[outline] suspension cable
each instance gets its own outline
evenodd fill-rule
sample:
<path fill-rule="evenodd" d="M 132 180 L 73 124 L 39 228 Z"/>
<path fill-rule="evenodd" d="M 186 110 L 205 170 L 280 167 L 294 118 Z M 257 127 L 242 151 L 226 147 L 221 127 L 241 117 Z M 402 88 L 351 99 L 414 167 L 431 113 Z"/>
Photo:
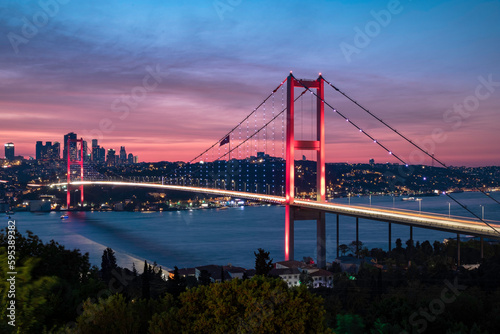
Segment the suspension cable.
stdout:
<path fill-rule="evenodd" d="M 449 170 L 450 166 L 447 165 L 438 159 L 432 154 L 427 151 L 398 131 L 380 118 L 371 112 L 366 108 L 349 96 L 344 92 L 335 86 L 323 77 L 324 81 L 334 89 L 353 103 L 378 121 L 385 126 L 416 148 L 445 168 Z M 496 202 L 496 203 L 500 205 L 500 201 L 496 199 L 483 190 L 478 187 L 474 186 L 473 189 L 479 191 L 489 198 Z"/>
<path fill-rule="evenodd" d="M 298 82 L 307 90 L 311 92 L 320 100 L 343 118 L 349 123 L 359 130 L 361 132 L 371 139 L 390 154 L 394 156 L 398 160 L 404 164 L 408 167 L 408 164 L 403 160 L 393 153 L 383 145 L 376 140 L 370 135 L 366 132 L 361 129 L 361 128 L 351 121 L 344 115 L 337 110 L 326 101 L 320 97 L 313 91 L 302 83 L 301 81 L 296 79 L 291 73 L 292 78 Z M 500 234 L 500 232 L 494 227 L 485 221 L 480 217 L 473 212 L 466 206 L 461 203 L 456 199 L 446 192 L 445 191 L 446 196 L 458 204 L 476 218 L 488 226 L 492 229 L 497 233 Z"/>

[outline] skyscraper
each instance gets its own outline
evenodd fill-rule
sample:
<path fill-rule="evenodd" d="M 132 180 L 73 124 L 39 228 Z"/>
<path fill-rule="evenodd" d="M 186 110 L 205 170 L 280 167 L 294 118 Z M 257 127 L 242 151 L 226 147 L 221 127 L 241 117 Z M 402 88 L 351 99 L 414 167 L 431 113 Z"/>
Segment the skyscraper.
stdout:
<path fill-rule="evenodd" d="M 116 153 L 114 149 L 108 149 L 107 157 L 106 158 L 106 162 L 107 166 L 115 166 L 116 162 L 116 157 L 115 153 Z"/>
<path fill-rule="evenodd" d="M 5 146 L 5 158 L 8 160 L 14 160 L 15 154 L 15 152 L 14 143 L 6 143 Z"/>
<path fill-rule="evenodd" d="M 67 157 L 68 152 L 68 139 L 77 139 L 77 135 L 74 133 L 72 132 L 65 135 L 64 136 L 64 141 L 63 160 L 67 161 L 68 155 Z M 72 143 L 69 151 L 72 153 L 70 153 L 76 161 L 76 142 Z"/>
<path fill-rule="evenodd" d="M 60 143 L 58 142 L 54 142 L 54 144 L 52 146 L 52 150 L 50 159 L 57 160 L 61 159 L 60 158 Z"/>
<path fill-rule="evenodd" d="M 44 147 L 42 141 L 37 141 L 36 144 L 36 156 L 35 154 L 36 160 L 41 160 L 42 158 Z"/>
<path fill-rule="evenodd" d="M 83 148 L 82 149 L 84 157 L 83 155 L 83 161 L 87 161 L 89 160 L 89 156 L 88 151 L 87 143 L 84 139 L 84 141 L 82 141 L 82 146 Z"/>
<path fill-rule="evenodd" d="M 92 139 L 92 152 L 91 159 L 92 161 L 97 163 L 100 162 L 100 158 L 99 156 L 100 152 L 100 148 L 98 144 L 98 139 Z"/>
<path fill-rule="evenodd" d="M 120 151 L 119 157 L 120 163 L 121 164 L 123 164 L 127 162 L 127 156 L 126 151 L 124 146 L 121 146 Z"/>
<path fill-rule="evenodd" d="M 98 148 L 99 152 L 98 157 L 98 162 L 101 163 L 105 163 L 106 153 L 105 149 L 104 147 L 100 147 Z"/>
<path fill-rule="evenodd" d="M 59 160 L 60 158 L 60 146 L 59 142 L 54 142 L 54 144 L 51 143 L 53 142 L 47 141 L 44 146 L 42 142 L 43 141 L 37 141 L 36 144 L 36 160 Z"/>

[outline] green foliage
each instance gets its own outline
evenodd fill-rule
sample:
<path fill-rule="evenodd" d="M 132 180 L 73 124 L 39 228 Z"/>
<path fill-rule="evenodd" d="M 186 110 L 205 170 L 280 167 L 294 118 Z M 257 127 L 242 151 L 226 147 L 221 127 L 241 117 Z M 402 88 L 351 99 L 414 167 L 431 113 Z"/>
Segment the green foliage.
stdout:
<path fill-rule="evenodd" d="M 132 303 L 127 304 L 124 296 L 118 294 L 105 299 L 99 299 L 98 303 L 92 303 L 89 298 L 83 305 L 83 312 L 77 319 L 77 329 L 75 333 L 87 334 L 100 333 L 138 333 L 138 324 L 135 319 L 133 311 Z"/>
<path fill-rule="evenodd" d="M 6 274 L 10 271 L 7 264 L 7 253 L 3 246 L 0 250 L 0 294 L 1 298 L 0 313 L 2 320 L 0 330 L 5 333 L 41 333 L 46 326 L 46 318 L 53 308 L 48 302 L 50 295 L 58 282 L 57 277 L 43 277 L 33 278 L 32 273 L 40 260 L 29 258 L 17 264 L 15 279 L 15 298 L 10 298 L 9 294 L 10 282 L 6 280 L 12 277 Z M 15 327 L 6 324 L 6 320 L 10 320 L 7 316 L 10 312 L 7 307 L 11 300 L 15 300 Z"/>
<path fill-rule="evenodd" d="M 299 277 L 299 281 L 300 285 L 304 286 L 308 288 L 312 288 L 314 282 L 310 274 L 305 270 L 304 270 L 300 273 Z"/>
<path fill-rule="evenodd" d="M 25 237 L 16 231 L 16 249 L 17 271 L 20 272 L 19 265 L 29 267 L 24 271 L 26 276 L 18 281 L 17 288 L 21 288 L 25 285 L 27 290 L 26 297 L 35 299 L 29 308 L 41 309 L 35 312 L 30 310 L 22 311 L 18 308 L 18 313 L 22 313 L 28 316 L 34 312 L 36 313 L 31 321 L 39 321 L 45 328 L 50 329 L 68 323 L 76 318 L 78 305 L 87 297 L 103 289 L 102 285 L 99 281 L 96 267 L 90 267 L 88 254 L 82 255 L 79 250 L 68 250 L 52 240 L 45 244 L 29 230 Z M 7 234 L 0 232 L 0 247 L 7 247 Z M 41 302 L 44 306 L 37 306 L 37 301 Z"/>
<path fill-rule="evenodd" d="M 183 293 L 180 298 L 182 304 L 177 317 L 182 325 L 183 332 L 212 333 L 227 333 L 231 332 L 242 333 L 269 333 L 273 332 L 292 333 L 321 333 L 326 331 L 324 320 L 324 312 L 322 299 L 313 295 L 305 288 L 289 289 L 286 283 L 279 279 L 266 278 L 262 276 L 256 276 L 249 280 L 237 280 L 195 288 Z M 152 322 L 150 326 L 158 326 L 157 323 Z M 160 317 L 154 321 L 162 321 Z"/>
<path fill-rule="evenodd" d="M 343 315 L 338 313 L 337 318 L 337 326 L 334 331 L 338 334 L 365 334 L 363 319 L 359 315 L 353 314 L 347 314 Z"/>

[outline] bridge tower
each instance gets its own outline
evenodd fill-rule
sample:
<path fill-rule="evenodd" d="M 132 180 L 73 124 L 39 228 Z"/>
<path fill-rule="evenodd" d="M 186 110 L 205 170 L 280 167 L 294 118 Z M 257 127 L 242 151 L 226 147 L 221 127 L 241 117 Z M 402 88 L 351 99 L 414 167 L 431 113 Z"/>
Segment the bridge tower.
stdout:
<path fill-rule="evenodd" d="M 82 182 L 84 175 L 84 165 L 83 167 L 84 160 L 83 143 L 83 139 L 74 139 L 68 138 L 68 142 L 67 145 L 68 149 L 67 154 L 67 209 L 69 210 L 71 202 L 70 190 L 71 174 L 71 166 L 76 165 L 80 166 L 80 175 Z M 83 184 L 79 186 L 80 194 L 80 198 L 81 204 L 83 207 L 84 197 L 84 191 Z"/>
<path fill-rule="evenodd" d="M 299 208 L 294 206 L 295 190 L 295 150 L 311 150 L 316 151 L 317 161 L 317 181 L 316 192 L 318 201 L 325 201 L 326 188 L 325 177 L 325 142 L 324 119 L 324 80 L 321 75 L 315 80 L 307 80 L 297 79 L 290 73 L 287 80 L 287 116 L 286 139 L 286 182 L 285 187 L 286 193 L 285 236 L 285 260 L 294 260 L 294 222 L 297 220 L 316 220 L 317 228 L 317 264 L 319 268 L 326 267 L 326 243 L 325 212 L 314 210 L 308 210 Z M 294 90 L 296 87 L 301 88 L 308 88 L 311 90 L 316 90 L 317 99 L 316 116 L 316 140 L 309 141 L 303 140 L 295 140 L 294 119 Z"/>

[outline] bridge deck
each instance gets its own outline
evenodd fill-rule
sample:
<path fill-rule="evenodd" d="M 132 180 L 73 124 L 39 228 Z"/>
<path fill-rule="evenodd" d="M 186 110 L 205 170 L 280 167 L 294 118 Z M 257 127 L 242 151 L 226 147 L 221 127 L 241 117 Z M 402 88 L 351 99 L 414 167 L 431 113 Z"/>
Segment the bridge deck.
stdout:
<path fill-rule="evenodd" d="M 470 219 L 463 217 L 449 217 L 432 213 L 397 210 L 386 208 L 381 208 L 354 206 L 308 200 L 295 199 L 293 205 L 299 207 L 331 213 L 399 224 L 407 225 L 469 235 L 473 235 L 496 239 L 500 239 L 500 234 L 490 227 L 479 221 Z M 227 190 L 175 185 L 166 185 L 150 183 L 141 183 L 114 181 L 76 181 L 70 183 L 73 185 L 101 185 L 143 187 L 187 192 L 202 193 L 221 196 L 233 197 L 277 204 L 286 204 L 285 197 Z M 500 226 L 497 221 L 490 224 L 498 231 L 500 231 Z M 64 186 L 68 183 L 52 184 L 52 186 Z"/>

